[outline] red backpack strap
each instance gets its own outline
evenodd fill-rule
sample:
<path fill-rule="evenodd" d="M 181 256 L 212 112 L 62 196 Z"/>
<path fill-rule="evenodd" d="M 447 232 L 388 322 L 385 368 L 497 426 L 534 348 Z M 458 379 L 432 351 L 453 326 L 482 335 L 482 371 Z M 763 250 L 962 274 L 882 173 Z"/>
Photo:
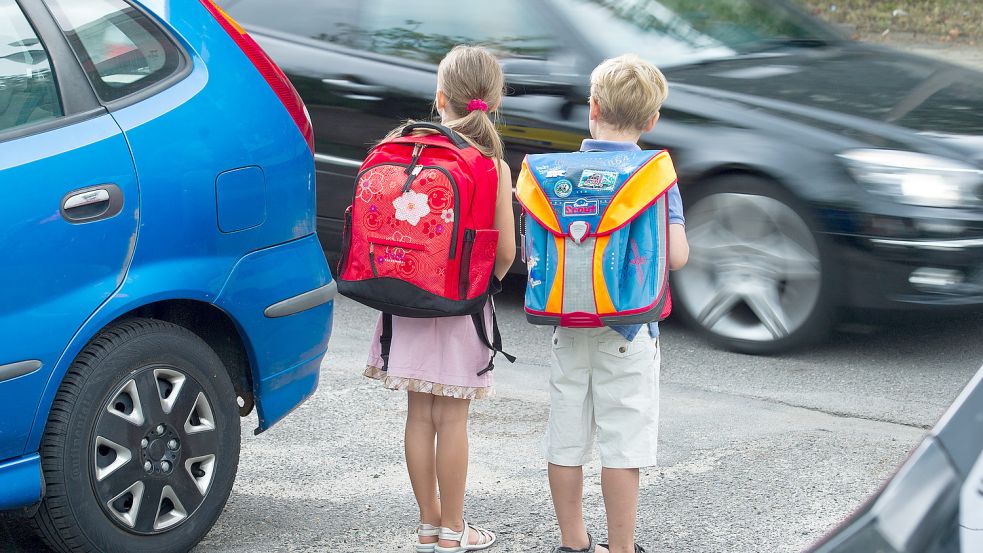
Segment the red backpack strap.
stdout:
<path fill-rule="evenodd" d="M 492 356 L 487 366 L 476 374 L 480 376 L 494 369 L 494 360 L 496 355 L 500 353 L 511 363 L 515 362 L 517 358 L 503 350 L 502 338 L 493 301 L 490 299 L 492 310 L 492 336 L 489 341 L 488 330 L 485 323 L 483 310 L 471 316 L 476 330 L 482 343 L 492 351 Z"/>
<path fill-rule="evenodd" d="M 417 122 L 405 126 L 402 131 L 401 135 L 406 136 L 411 134 L 417 130 L 429 130 L 437 132 L 447 138 L 457 149 L 466 150 L 472 146 L 459 134 L 446 126 L 435 123 L 425 122 Z"/>
<path fill-rule="evenodd" d="M 382 313 L 382 331 L 380 335 L 380 353 L 383 363 L 382 371 L 388 371 L 389 360 L 392 340 L 393 316 L 388 313 Z"/>

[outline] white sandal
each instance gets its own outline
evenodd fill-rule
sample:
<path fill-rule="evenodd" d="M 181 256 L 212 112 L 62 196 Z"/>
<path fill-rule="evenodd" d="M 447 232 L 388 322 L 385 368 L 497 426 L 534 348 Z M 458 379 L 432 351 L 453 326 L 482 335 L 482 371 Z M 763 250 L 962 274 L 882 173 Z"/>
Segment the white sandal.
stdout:
<path fill-rule="evenodd" d="M 417 532 L 418 538 L 431 537 L 439 537 L 440 529 L 437 527 L 422 522 L 418 527 Z M 416 545 L 416 553 L 434 553 L 436 545 L 436 542 L 430 543 L 422 543 L 418 541 Z"/>
<path fill-rule="evenodd" d="M 441 527 L 439 534 L 439 540 L 456 541 L 461 545 L 449 547 L 442 547 L 438 544 L 434 549 L 434 553 L 462 553 L 470 551 L 478 551 L 486 549 L 496 543 L 497 539 L 495 534 L 485 529 L 475 526 L 469 525 L 465 520 L 463 526 L 463 530 L 459 532 L 447 527 Z M 469 544 L 470 530 L 474 530 L 482 539 L 479 543 Z"/>

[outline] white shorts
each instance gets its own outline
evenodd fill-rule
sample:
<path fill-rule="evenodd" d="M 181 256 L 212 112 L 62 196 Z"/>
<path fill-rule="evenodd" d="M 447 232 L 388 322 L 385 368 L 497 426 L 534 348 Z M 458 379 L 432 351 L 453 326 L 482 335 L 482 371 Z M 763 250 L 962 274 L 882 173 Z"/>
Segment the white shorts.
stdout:
<path fill-rule="evenodd" d="M 551 407 L 544 452 L 549 463 L 564 466 L 582 466 L 590 460 L 594 439 L 596 435 L 602 466 L 609 468 L 638 468 L 656 465 L 658 430 L 660 355 L 657 340 L 653 340 L 643 328 L 631 343 L 614 330 L 607 328 L 574 329 L 557 327 L 553 337 L 550 389 Z"/>

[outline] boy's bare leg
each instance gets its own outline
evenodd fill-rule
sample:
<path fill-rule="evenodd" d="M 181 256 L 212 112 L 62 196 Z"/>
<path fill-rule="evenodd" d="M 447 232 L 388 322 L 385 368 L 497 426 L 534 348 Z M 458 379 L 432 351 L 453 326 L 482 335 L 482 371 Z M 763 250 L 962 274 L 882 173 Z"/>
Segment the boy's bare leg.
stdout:
<path fill-rule="evenodd" d="M 589 545 L 589 540 L 583 516 L 582 500 L 583 496 L 583 471 L 581 466 L 571 467 L 557 465 L 550 463 L 547 467 L 552 498 L 561 536 L 561 546 L 576 550 L 583 549 Z"/>
<path fill-rule="evenodd" d="M 421 523 L 439 527 L 441 520 L 441 511 L 437 493 L 437 480 L 435 450 L 436 428 L 433 421 L 433 395 L 426 393 L 408 392 L 408 410 L 405 431 L 405 453 L 406 463 L 413 491 L 419 506 Z M 419 540 L 423 543 L 433 543 L 437 541 L 437 537 L 423 537 Z"/>
<path fill-rule="evenodd" d="M 610 553 L 634 553 L 634 533 L 636 521 L 639 486 L 639 469 L 625 469 L 603 468 L 601 480 L 602 490 L 607 518 L 609 549 Z"/>

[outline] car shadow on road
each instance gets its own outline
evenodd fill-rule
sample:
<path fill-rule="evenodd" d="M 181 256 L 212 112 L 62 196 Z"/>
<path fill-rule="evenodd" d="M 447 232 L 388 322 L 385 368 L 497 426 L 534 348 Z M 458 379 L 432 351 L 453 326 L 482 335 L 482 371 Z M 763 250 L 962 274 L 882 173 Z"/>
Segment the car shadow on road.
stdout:
<path fill-rule="evenodd" d="M 48 553 L 50 551 L 36 534 L 32 530 L 28 521 L 24 519 L 0 517 L 0 551 L 7 553 Z"/>
<path fill-rule="evenodd" d="M 924 362 L 926 367 L 938 364 L 976 368 L 983 362 L 983 342 L 979 338 L 983 332 L 983 313 L 933 314 L 919 314 L 908 312 L 891 313 L 853 314 L 835 328 L 825 340 L 804 350 L 789 354 L 801 358 L 841 357 L 844 353 L 852 353 L 872 362 L 891 363 L 902 357 L 909 363 Z"/>

